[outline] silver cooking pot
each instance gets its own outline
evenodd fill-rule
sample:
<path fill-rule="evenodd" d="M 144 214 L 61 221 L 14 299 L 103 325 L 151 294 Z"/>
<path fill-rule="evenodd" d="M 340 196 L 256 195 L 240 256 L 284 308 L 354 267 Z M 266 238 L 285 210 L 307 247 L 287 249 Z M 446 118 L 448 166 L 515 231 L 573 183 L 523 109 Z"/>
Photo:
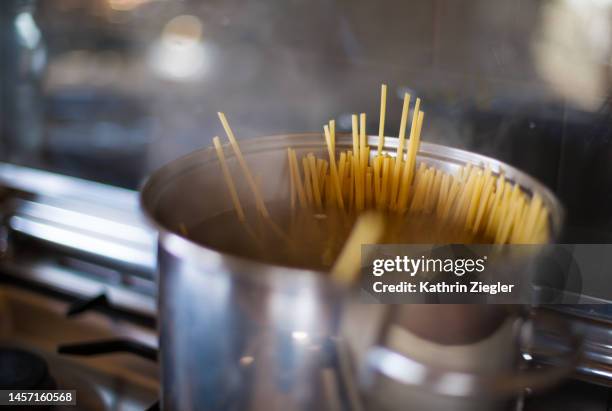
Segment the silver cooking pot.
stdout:
<path fill-rule="evenodd" d="M 342 308 L 347 300 L 347 292 L 330 283 L 321 272 L 267 265 L 217 251 L 195 243 L 178 234 L 180 225 L 193 226 L 233 207 L 213 148 L 196 151 L 161 168 L 150 177 L 141 191 L 142 207 L 149 220 L 159 231 L 158 264 L 158 299 L 162 394 L 162 409 L 166 411 L 209 410 L 315 410 L 320 411 L 359 408 L 355 384 L 350 382 L 354 369 L 345 361 L 351 349 L 345 349 L 339 335 Z M 310 151 L 327 156 L 323 137 L 319 133 L 274 136 L 241 141 L 241 149 L 256 178 L 263 182 L 261 189 L 266 201 L 289 201 L 287 147 L 293 147 L 299 156 Z M 563 219 L 562 207 L 550 191 L 525 173 L 491 158 L 444 146 L 422 143 L 417 160 L 451 172 L 468 163 L 475 165 L 488 164 L 495 173 L 503 169 L 506 177 L 532 192 L 538 192 L 549 209 L 553 237 L 559 233 Z M 225 152 L 242 200 L 250 198 L 248 189 L 231 151 L 227 146 Z M 340 135 L 336 144 L 339 150 L 352 148 L 350 136 Z M 396 153 L 397 138 L 385 138 L 385 152 Z M 379 345 L 367 359 L 369 365 L 376 358 L 387 358 Z M 372 338 L 362 335 L 365 346 L 382 341 L 375 334 Z M 375 363 L 373 369 L 389 378 L 383 366 Z M 375 148 L 378 138 L 371 135 L 368 143 Z M 376 333 L 377 326 L 362 324 Z"/>

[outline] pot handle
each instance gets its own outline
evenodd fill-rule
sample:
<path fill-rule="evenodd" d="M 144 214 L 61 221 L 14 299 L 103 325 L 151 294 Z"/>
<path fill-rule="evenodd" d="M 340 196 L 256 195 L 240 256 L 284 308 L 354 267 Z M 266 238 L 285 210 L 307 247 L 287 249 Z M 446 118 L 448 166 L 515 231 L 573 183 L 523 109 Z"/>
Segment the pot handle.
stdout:
<path fill-rule="evenodd" d="M 371 348 L 367 355 L 365 368 L 361 376 L 363 385 L 367 387 L 373 385 L 378 375 L 382 376 L 404 386 L 416 386 L 426 389 L 435 394 L 457 397 L 469 397 L 481 395 L 500 397 L 516 395 L 528 387 L 534 390 L 545 388 L 561 380 L 574 370 L 581 356 L 582 339 L 570 333 L 565 335 L 567 340 L 564 345 L 566 349 L 561 352 L 551 354 L 549 358 L 556 358 L 555 365 L 519 371 L 507 375 L 495 376 L 467 372 L 455 371 L 433 366 L 409 357 L 383 346 L 378 345 Z"/>

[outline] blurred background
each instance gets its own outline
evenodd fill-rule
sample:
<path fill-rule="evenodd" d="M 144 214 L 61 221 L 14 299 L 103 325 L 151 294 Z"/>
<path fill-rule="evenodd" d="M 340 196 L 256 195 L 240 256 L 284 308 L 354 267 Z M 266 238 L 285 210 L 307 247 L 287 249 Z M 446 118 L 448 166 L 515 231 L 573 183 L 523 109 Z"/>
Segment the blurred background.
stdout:
<path fill-rule="evenodd" d="M 211 144 L 214 135 L 223 135 L 216 113 L 224 110 L 239 138 L 319 130 L 331 118 L 336 118 L 339 130 L 349 130 L 351 113 L 368 112 L 368 130 L 377 133 L 380 83 L 389 84 L 386 135 L 397 135 L 403 93 L 420 95 L 427 117 L 423 139 L 492 156 L 530 173 L 551 188 L 566 206 L 568 219 L 562 243 L 612 243 L 612 0 L 432 0 L 428 1 L 302 0 L 1 0 L 0 7 L 0 308 L 0 342 L 18 341 L 17 346 L 44 353 L 53 374 L 63 375 L 56 364 L 58 346 L 63 353 L 91 351 L 91 347 L 64 346 L 68 342 L 121 336 L 155 346 L 155 233 L 141 220 L 135 191 L 149 173 L 174 158 Z M 157 356 L 145 346 L 143 363 L 101 358 L 79 362 L 102 373 L 95 386 L 108 387 L 105 402 L 120 410 L 142 410 L 159 395 L 155 366 L 145 362 Z M 589 339 L 587 356 L 575 372 L 581 378 L 612 388 L 612 304 L 563 308 L 563 317 Z M 586 384 L 578 390 L 558 390 L 551 406 L 537 410 L 612 409 L 611 391 Z M 139 385 L 143 395 L 129 397 Z M 571 394 L 580 406 L 563 396 Z M 585 401 L 598 404 L 587 409 Z"/>
<path fill-rule="evenodd" d="M 2 160 L 134 189 L 149 172 L 168 161 L 194 149 L 209 145 L 213 136 L 221 132 L 215 112 L 224 110 L 241 138 L 290 132 L 316 131 L 331 117 L 337 118 L 341 129 L 350 127 L 350 112 L 369 112 L 370 129 L 376 132 L 379 85 L 385 81 L 391 88 L 387 134 L 397 134 L 402 94 L 408 90 L 421 96 L 428 116 L 425 139 L 494 156 L 533 174 L 557 192 L 569 210 L 568 240 L 606 242 L 612 239 L 612 163 L 610 92 L 612 88 L 612 0 L 429 1 L 425 2 L 302 0 L 237 1 L 101 0 L 6 0 L 1 3 L 1 39 L 2 43 L 0 127 Z"/>

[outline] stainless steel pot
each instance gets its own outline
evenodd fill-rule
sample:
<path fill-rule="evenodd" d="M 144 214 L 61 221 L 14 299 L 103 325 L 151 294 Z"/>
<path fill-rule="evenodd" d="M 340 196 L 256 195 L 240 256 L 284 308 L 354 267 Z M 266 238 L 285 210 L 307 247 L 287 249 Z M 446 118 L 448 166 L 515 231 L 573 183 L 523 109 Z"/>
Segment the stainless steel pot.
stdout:
<path fill-rule="evenodd" d="M 334 410 L 355 407 L 354 387 L 346 385 L 338 366 L 338 332 L 346 293 L 327 281 L 323 274 L 312 271 L 266 265 L 227 254 L 196 244 L 178 234 L 180 224 L 191 226 L 232 208 L 215 153 L 211 148 L 197 151 L 174 161 L 154 173 L 142 188 L 141 199 L 144 212 L 159 231 L 158 265 L 159 269 L 159 322 L 162 380 L 162 407 L 164 411 L 209 410 Z M 287 146 L 296 149 L 299 155 L 311 152 L 327 155 L 321 134 L 300 134 L 258 138 L 240 142 L 243 154 L 262 185 L 265 201 L 288 200 Z M 418 160 L 452 172 L 466 164 L 489 164 L 495 173 L 503 168 L 505 175 L 528 190 L 539 192 L 550 211 L 553 236 L 559 233 L 563 218 L 562 208 L 551 192 L 537 181 L 516 169 L 491 158 L 444 146 L 422 143 Z M 233 156 L 228 148 L 226 155 L 243 200 L 249 193 Z M 338 136 L 337 149 L 351 148 L 351 136 Z M 395 153 L 397 138 L 385 138 L 385 151 Z M 376 147 L 378 138 L 369 136 L 369 144 Z"/>

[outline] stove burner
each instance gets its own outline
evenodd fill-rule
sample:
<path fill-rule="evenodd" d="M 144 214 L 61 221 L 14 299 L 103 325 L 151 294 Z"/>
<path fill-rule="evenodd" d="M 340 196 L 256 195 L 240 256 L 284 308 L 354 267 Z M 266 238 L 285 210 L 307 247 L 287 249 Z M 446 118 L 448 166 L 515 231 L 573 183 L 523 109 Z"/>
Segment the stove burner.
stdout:
<path fill-rule="evenodd" d="M 41 357 L 33 353 L 24 350 L 13 348 L 0 348 L 0 389 L 7 390 L 51 390 L 56 388 L 56 384 L 49 371 L 46 361 Z"/>
<path fill-rule="evenodd" d="M 58 353 L 81 356 L 91 356 L 115 353 L 130 353 L 152 361 L 157 361 L 158 353 L 155 348 L 134 340 L 117 338 L 119 339 L 101 340 L 86 342 L 59 345 L 57 349 Z M 159 411 L 159 400 L 149 407 L 146 411 Z"/>

